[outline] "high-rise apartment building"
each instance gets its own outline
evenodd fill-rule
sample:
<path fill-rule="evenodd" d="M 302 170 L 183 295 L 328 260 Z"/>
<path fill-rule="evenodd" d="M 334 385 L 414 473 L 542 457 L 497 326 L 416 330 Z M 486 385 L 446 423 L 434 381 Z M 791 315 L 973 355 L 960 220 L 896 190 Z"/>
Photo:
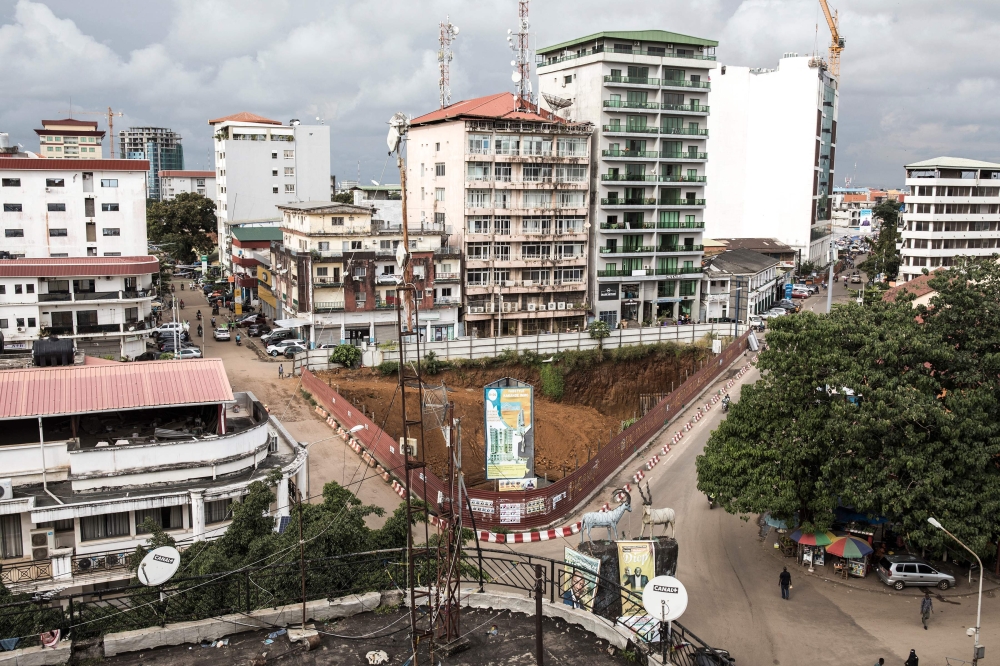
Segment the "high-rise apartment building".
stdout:
<path fill-rule="evenodd" d="M 43 129 L 35 129 L 39 139 L 39 155 L 46 158 L 69 159 L 103 159 L 102 143 L 105 132 L 98 130 L 98 123 L 94 121 L 85 121 L 73 119 L 42 120 Z"/>
<path fill-rule="evenodd" d="M 900 217 L 901 237 L 899 279 L 906 282 L 922 274 L 925 268 L 931 271 L 938 267 L 953 266 L 957 256 L 991 256 L 1000 245 L 1000 164 L 953 157 L 940 157 L 906 165 L 906 184 L 910 191 L 905 197 L 905 211 Z"/>
<path fill-rule="evenodd" d="M 801 260 L 826 265 L 831 245 L 832 198 L 837 131 L 838 84 L 821 59 L 785 54 L 774 70 L 723 65 L 713 77 L 710 97 L 713 110 L 713 134 L 708 144 L 713 156 L 707 167 L 707 235 L 711 237 L 772 237 L 795 248 Z"/>
<path fill-rule="evenodd" d="M 162 199 L 160 170 L 184 170 L 183 149 L 180 136 L 171 129 L 154 127 L 132 127 L 119 132 L 120 154 L 124 159 L 140 159 L 149 161 L 148 187 L 150 198 L 158 201 Z"/>
<path fill-rule="evenodd" d="M 539 89 L 551 108 L 576 121 L 595 124 L 592 165 L 597 165 L 589 214 L 595 223 L 590 253 L 591 301 L 594 314 L 613 327 L 621 321 L 639 322 L 698 315 L 704 218 L 709 107 L 707 101 L 717 42 L 659 30 L 602 32 L 537 50 Z"/>
<path fill-rule="evenodd" d="M 466 334 L 481 337 L 562 332 L 585 329 L 587 308 L 588 205 L 591 123 L 571 123 L 531 106 L 519 110 L 515 97 L 508 92 L 455 103 L 412 120 L 407 150 L 407 203 L 411 236 L 443 232 L 464 255 L 464 315 Z M 458 254 L 440 262 L 436 291 L 444 292 L 442 275 L 459 276 L 460 267 Z"/>
<path fill-rule="evenodd" d="M 216 176 L 216 209 L 221 264 L 226 275 L 232 274 L 232 238 L 228 228 L 234 225 L 278 226 L 282 218 L 277 206 L 298 202 L 330 200 L 330 131 L 327 125 L 302 125 L 294 119 L 287 125 L 246 111 L 208 121 L 213 128 Z"/>

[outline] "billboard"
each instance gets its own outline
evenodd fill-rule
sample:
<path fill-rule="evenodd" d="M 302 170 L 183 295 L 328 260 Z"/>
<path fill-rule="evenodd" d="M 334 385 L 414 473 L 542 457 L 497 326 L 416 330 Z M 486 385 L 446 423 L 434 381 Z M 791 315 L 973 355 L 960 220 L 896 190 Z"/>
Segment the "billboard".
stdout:
<path fill-rule="evenodd" d="M 645 586 L 655 575 L 654 541 L 618 541 L 619 579 L 622 589 L 622 616 L 644 615 L 645 611 L 641 604 L 642 591 Z"/>
<path fill-rule="evenodd" d="M 873 213 L 872 209 L 862 209 L 860 212 L 859 229 L 859 233 L 863 235 L 872 234 L 872 223 Z"/>
<path fill-rule="evenodd" d="M 488 480 L 504 480 L 525 479 L 534 477 L 533 387 L 514 379 L 506 378 L 484 386 L 486 474 Z"/>
<path fill-rule="evenodd" d="M 600 559 L 590 557 L 568 547 L 564 547 L 564 562 L 573 567 L 564 569 L 560 587 L 563 604 L 593 612 L 593 606 L 600 566 Z"/>

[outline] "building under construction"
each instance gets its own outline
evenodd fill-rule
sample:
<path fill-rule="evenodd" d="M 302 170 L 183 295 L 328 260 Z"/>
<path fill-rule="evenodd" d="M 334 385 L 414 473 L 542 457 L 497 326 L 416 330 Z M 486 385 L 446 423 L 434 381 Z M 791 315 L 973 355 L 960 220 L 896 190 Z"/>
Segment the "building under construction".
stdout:
<path fill-rule="evenodd" d="M 181 143 L 181 136 L 169 128 L 149 127 L 131 127 L 119 132 L 120 155 L 126 159 L 148 159 L 150 164 L 149 175 L 147 179 L 148 191 L 148 198 L 159 201 L 161 197 L 160 180 L 159 174 L 161 170 L 184 170 L 183 149 Z"/>

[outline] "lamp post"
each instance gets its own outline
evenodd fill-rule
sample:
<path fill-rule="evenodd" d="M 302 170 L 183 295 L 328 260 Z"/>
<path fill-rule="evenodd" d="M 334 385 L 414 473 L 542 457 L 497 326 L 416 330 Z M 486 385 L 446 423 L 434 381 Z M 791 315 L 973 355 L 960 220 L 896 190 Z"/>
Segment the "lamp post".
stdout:
<path fill-rule="evenodd" d="M 979 588 L 977 614 L 977 618 L 974 637 L 974 654 L 972 662 L 973 666 L 977 666 L 979 657 L 984 656 L 984 649 L 979 644 L 979 640 L 981 621 L 981 608 L 982 588 L 983 568 L 981 560 L 977 554 L 946 529 L 942 525 L 935 517 L 928 517 L 928 522 L 933 526 L 941 530 L 958 543 L 975 557 L 979 565 Z"/>

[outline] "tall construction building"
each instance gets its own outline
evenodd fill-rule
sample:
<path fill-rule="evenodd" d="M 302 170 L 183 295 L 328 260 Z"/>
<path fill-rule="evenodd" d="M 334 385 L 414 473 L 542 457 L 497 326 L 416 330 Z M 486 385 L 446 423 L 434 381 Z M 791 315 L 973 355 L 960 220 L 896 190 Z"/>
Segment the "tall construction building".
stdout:
<path fill-rule="evenodd" d="M 42 129 L 35 129 L 39 139 L 39 155 L 46 158 L 67 159 L 103 159 L 102 143 L 105 132 L 98 129 L 98 123 L 94 121 L 84 121 L 69 118 L 61 120 L 42 120 Z"/>
<path fill-rule="evenodd" d="M 451 238 L 452 253 L 442 248 L 435 260 L 435 303 L 458 302 L 464 293 L 465 334 L 481 337 L 551 333 L 585 329 L 588 308 L 587 285 L 589 168 L 592 124 L 567 122 L 528 103 L 519 109 L 519 100 L 508 92 L 458 102 L 411 120 L 406 183 L 410 238 L 443 233 Z M 459 247 L 465 259 L 465 270 L 461 272 Z"/>
<path fill-rule="evenodd" d="M 149 198 L 157 201 L 161 200 L 160 172 L 167 170 L 184 170 L 183 149 L 180 136 L 171 129 L 154 127 L 132 127 L 119 132 L 120 154 L 124 159 L 139 159 L 148 160 L 150 165 L 148 180 Z"/>
<path fill-rule="evenodd" d="M 774 238 L 794 248 L 800 260 L 826 265 L 831 245 L 832 199 L 837 131 L 838 82 L 821 59 L 788 53 L 771 69 L 723 66 L 712 80 L 713 136 L 709 143 L 713 158 L 708 164 L 707 202 L 708 237 Z"/>
<path fill-rule="evenodd" d="M 548 106 L 568 119 L 595 124 L 592 164 L 598 165 L 589 217 L 595 221 L 590 252 L 591 301 L 595 315 L 613 327 L 620 322 L 649 322 L 660 318 L 697 317 L 702 267 L 707 152 L 709 75 L 715 67 L 715 41 L 658 30 L 601 32 L 536 50 L 539 89 Z"/>

